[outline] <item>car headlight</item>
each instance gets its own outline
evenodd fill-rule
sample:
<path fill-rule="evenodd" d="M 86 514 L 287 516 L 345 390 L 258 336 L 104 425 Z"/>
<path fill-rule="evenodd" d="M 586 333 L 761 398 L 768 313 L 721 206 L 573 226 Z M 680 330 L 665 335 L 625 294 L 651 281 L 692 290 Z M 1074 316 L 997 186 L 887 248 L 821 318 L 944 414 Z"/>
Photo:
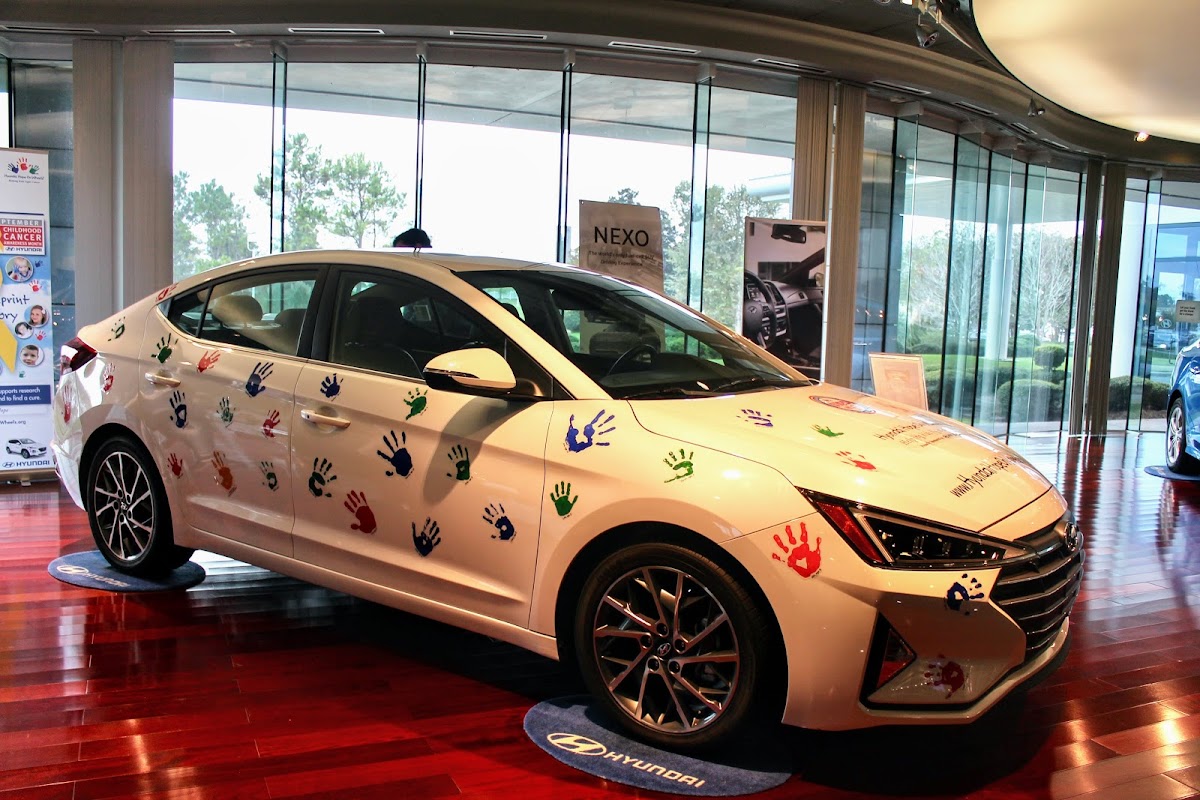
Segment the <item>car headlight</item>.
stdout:
<path fill-rule="evenodd" d="M 806 497 L 866 562 L 877 566 L 901 568 L 976 568 L 990 566 L 1009 558 L 1025 555 L 1028 551 L 1010 543 L 895 513 L 801 489 Z"/>

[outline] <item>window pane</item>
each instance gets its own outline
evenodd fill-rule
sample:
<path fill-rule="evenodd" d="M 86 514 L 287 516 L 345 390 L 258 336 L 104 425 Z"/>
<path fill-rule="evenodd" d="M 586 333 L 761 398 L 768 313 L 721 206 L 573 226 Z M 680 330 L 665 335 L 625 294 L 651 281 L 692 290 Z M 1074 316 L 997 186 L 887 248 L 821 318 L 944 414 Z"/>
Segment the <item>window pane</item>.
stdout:
<path fill-rule="evenodd" d="M 684 302 L 687 298 L 689 232 L 691 215 L 692 136 L 695 87 L 689 84 L 577 73 L 572 78 L 570 164 L 568 194 L 569 260 L 578 263 L 579 200 L 624 202 L 659 207 L 663 217 L 663 241 L 665 266 L 664 287 L 667 294 Z"/>
<path fill-rule="evenodd" d="M 745 217 L 790 218 L 796 112 L 796 99 L 717 87 L 712 89 L 708 157 L 708 182 L 705 211 L 702 312 L 733 328 L 741 317 L 744 268 L 754 269 L 754 265 L 744 265 Z M 804 327 L 796 316 L 803 311 L 793 307 L 788 329 L 796 332 Z M 816 312 L 817 347 L 820 347 L 820 312 Z M 795 363 L 786 353 L 780 355 Z"/>
<path fill-rule="evenodd" d="M 207 288 L 174 298 L 169 303 L 169 310 L 167 314 L 168 321 L 183 332 L 193 336 L 199 336 L 202 315 L 211 290 Z"/>
<path fill-rule="evenodd" d="M 296 356 L 298 343 L 316 280 L 314 272 L 301 274 L 255 276 L 226 282 L 214 287 L 212 299 L 205 314 L 200 337 L 206 340 Z"/>
<path fill-rule="evenodd" d="M 437 250 L 553 262 L 556 257 L 562 72 L 441 65 L 429 65 L 426 81 L 427 96 L 422 225 Z"/>
<path fill-rule="evenodd" d="M 862 391 L 874 391 L 867 353 L 884 351 L 884 330 L 888 277 L 888 255 L 892 224 L 891 208 L 894 165 L 893 152 L 895 120 L 889 117 L 868 113 L 865 120 L 862 207 L 860 221 L 860 240 L 851 387 Z"/>
<path fill-rule="evenodd" d="M 389 247 L 395 235 L 412 226 L 415 213 L 416 103 L 419 67 L 414 64 L 378 64 L 290 63 L 287 68 L 287 121 L 285 149 L 285 248 L 291 250 L 324 247 Z M 433 244 L 442 247 L 434 233 Z"/>
<path fill-rule="evenodd" d="M 175 64 L 173 116 L 174 224 L 174 274 L 177 279 L 229 262 L 270 251 L 270 187 L 272 103 L 272 65 L 268 63 Z"/>

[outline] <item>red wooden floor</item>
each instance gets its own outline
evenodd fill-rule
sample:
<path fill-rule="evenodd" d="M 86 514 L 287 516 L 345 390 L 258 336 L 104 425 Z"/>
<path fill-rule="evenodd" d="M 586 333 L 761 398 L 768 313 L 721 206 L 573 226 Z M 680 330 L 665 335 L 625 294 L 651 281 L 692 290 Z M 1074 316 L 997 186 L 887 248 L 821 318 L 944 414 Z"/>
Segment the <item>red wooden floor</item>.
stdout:
<path fill-rule="evenodd" d="M 46 563 L 62 553 L 92 548 L 85 519 L 53 485 L 0 490 L 0 798 L 210 797 L 215 798 L 580 798 L 654 796 L 579 774 L 544 754 L 523 735 L 521 717 L 534 702 L 578 690 L 555 664 L 512 647 L 226 560 L 198 554 L 210 577 L 186 593 L 123 595 L 72 588 L 47 576 Z M 1063 666 L 1040 685 L 970 727 L 825 734 L 781 729 L 776 733 L 794 754 L 797 776 L 763 797 L 1200 798 L 1200 485 L 1159 480 L 1142 472 L 1142 465 L 1161 463 L 1161 435 L 1089 444 L 1042 442 L 1025 450 L 1063 490 L 1088 536 L 1085 587 L 1073 615 L 1073 646 Z"/>

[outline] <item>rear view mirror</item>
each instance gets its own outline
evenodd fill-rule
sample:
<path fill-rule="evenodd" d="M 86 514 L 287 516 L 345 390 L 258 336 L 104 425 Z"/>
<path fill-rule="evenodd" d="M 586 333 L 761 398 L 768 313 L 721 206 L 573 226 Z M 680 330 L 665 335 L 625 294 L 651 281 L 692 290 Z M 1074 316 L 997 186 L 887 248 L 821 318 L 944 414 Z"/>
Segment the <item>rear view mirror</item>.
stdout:
<path fill-rule="evenodd" d="M 483 347 L 448 352 L 430 359 L 423 372 L 427 382 L 431 387 L 441 389 L 452 389 L 459 387 L 505 392 L 515 388 L 516 380 L 513 371 L 505 359 L 495 351 Z"/>

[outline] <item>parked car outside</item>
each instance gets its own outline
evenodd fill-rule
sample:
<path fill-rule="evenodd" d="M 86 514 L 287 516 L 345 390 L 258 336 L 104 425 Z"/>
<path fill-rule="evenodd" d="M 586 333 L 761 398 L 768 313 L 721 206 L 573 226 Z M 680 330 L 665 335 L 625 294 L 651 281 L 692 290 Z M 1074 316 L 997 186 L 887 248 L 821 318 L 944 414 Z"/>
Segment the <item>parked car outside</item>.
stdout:
<path fill-rule="evenodd" d="M 114 567 L 140 575 L 174 568 L 198 547 L 492 636 L 577 666 L 597 700 L 636 737 L 680 751 L 727 744 L 761 718 L 819 729 L 969 722 L 1062 655 L 1082 571 L 1081 537 L 1061 494 L 1023 458 L 994 439 L 947 418 L 811 380 L 749 341 L 688 308 L 625 281 L 570 267 L 448 255 L 315 250 L 252 259 L 186 279 L 81 332 L 64 348 L 52 446 L 63 485 L 88 515 L 97 546 Z"/>

